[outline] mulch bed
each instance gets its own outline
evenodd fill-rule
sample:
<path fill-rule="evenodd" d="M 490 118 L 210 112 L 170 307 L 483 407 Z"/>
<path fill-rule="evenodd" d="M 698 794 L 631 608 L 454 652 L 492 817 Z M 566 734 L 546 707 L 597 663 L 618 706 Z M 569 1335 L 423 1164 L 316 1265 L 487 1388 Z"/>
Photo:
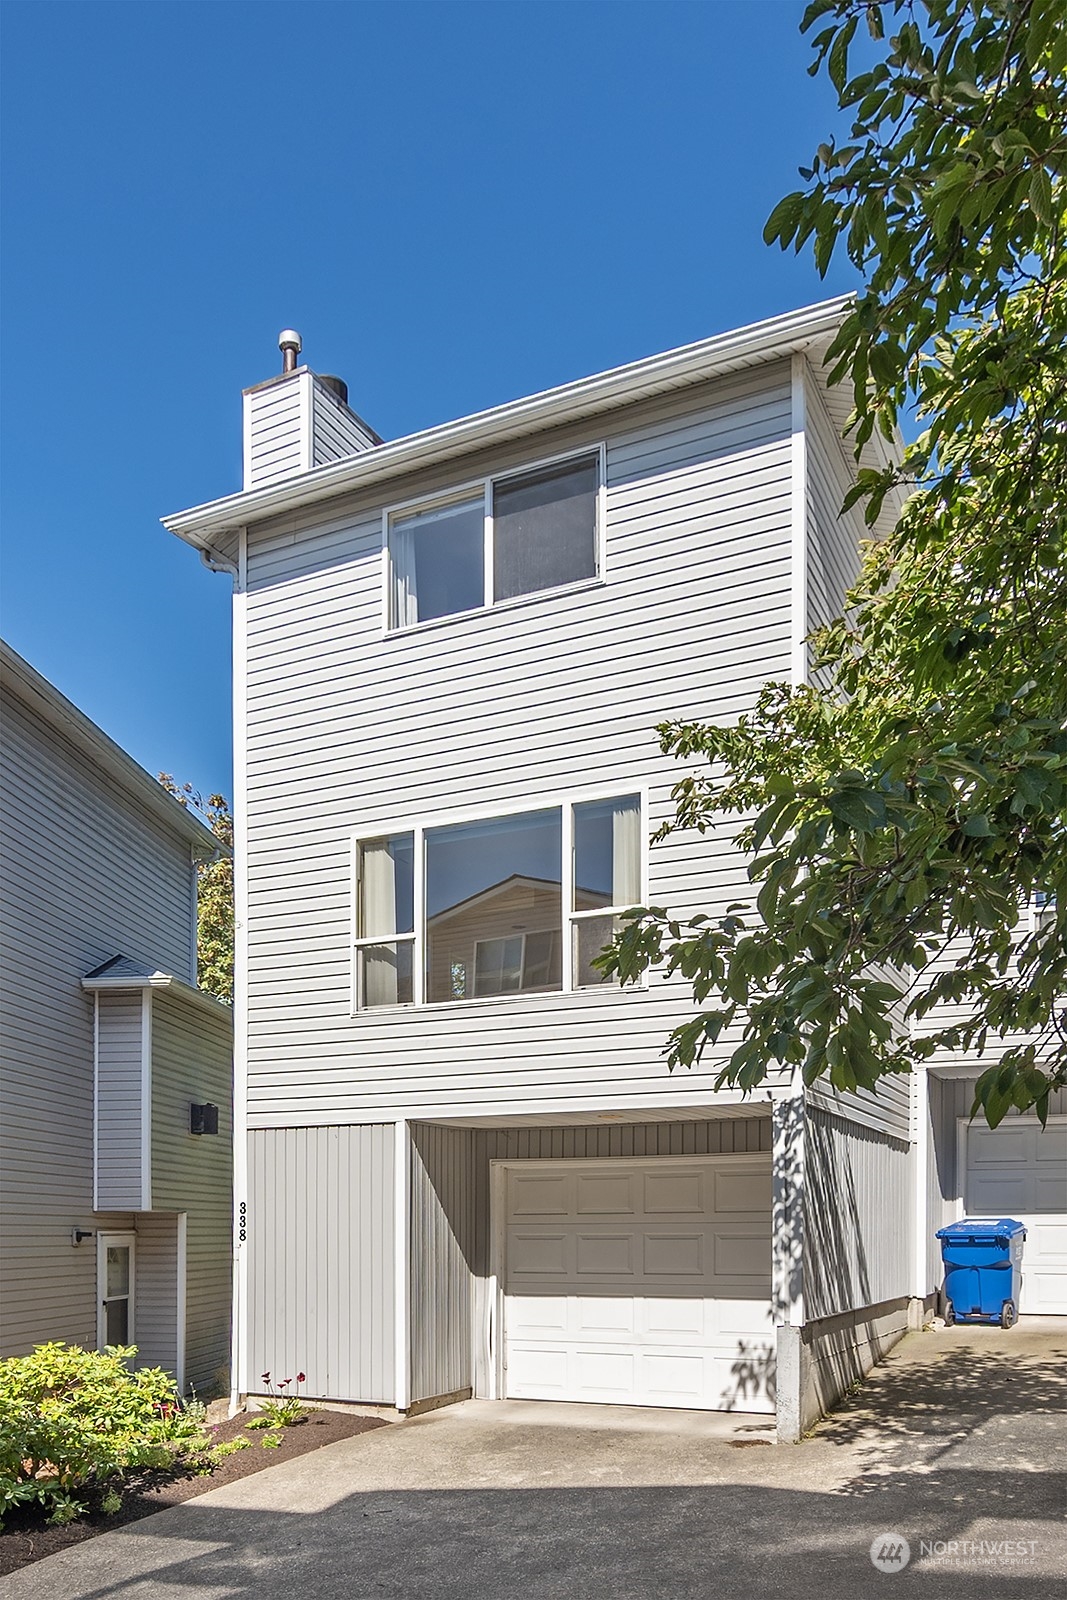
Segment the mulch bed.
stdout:
<path fill-rule="evenodd" d="M 262 1447 L 263 1431 L 246 1431 L 247 1415 L 225 1420 L 211 1430 L 215 1444 L 243 1434 L 252 1442 L 251 1447 L 226 1457 L 209 1475 L 169 1474 L 158 1471 L 146 1472 L 127 1479 L 121 1509 L 114 1514 L 92 1513 L 66 1525 L 49 1527 L 41 1515 L 29 1510 L 10 1514 L 0 1535 L 0 1577 L 54 1553 L 137 1520 L 316 1449 L 388 1424 L 383 1418 L 312 1409 L 305 1420 L 282 1430 L 282 1442 L 278 1448 Z"/>

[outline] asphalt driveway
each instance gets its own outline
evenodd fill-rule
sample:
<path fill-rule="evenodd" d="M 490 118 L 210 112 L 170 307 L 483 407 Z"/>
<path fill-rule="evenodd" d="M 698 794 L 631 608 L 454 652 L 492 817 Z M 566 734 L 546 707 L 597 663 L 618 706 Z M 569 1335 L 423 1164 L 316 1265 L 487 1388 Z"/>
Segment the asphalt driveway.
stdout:
<path fill-rule="evenodd" d="M 328 1447 L 46 1559 L 0 1585 L 4 1600 L 219 1600 L 250 1596 L 271 1600 L 693 1600 L 790 1595 L 791 1600 L 853 1600 L 857 1595 L 936 1596 L 936 1600 L 1059 1600 L 1065 1566 L 1061 1521 L 1064 1479 L 1063 1381 L 1067 1323 L 1024 1323 L 1011 1331 L 960 1328 L 910 1335 L 847 1406 L 799 1446 L 773 1446 L 770 1418 L 514 1402 L 468 1402 Z M 872 1540 L 886 1570 L 871 1564 Z"/>

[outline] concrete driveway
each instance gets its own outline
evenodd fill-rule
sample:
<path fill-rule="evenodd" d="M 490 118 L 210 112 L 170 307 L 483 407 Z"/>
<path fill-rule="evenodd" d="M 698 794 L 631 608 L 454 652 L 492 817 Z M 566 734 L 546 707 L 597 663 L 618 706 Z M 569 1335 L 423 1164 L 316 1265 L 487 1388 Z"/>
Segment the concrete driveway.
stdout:
<path fill-rule="evenodd" d="M 271 1600 L 693 1600 L 789 1595 L 790 1600 L 853 1600 L 857 1595 L 934 1596 L 938 1600 L 1059 1600 L 1065 1563 L 1060 1521 L 1064 1469 L 1062 1392 L 1067 1326 L 1023 1322 L 1012 1332 L 960 1328 L 908 1336 L 849 1405 L 798 1446 L 774 1446 L 768 1418 L 515 1402 L 468 1402 L 328 1447 L 44 1560 L 0 1585 L 4 1600 L 218 1600 L 249 1595 Z M 877 1571 L 869 1554 L 874 1540 L 887 1568 Z"/>

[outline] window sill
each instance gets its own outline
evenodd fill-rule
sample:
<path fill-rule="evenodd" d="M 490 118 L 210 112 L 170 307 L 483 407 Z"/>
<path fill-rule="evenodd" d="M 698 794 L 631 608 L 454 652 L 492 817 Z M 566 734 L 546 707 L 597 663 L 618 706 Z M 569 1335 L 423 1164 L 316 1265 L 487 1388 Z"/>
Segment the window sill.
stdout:
<path fill-rule="evenodd" d="M 467 1015 L 479 1010 L 492 1010 L 507 1005 L 514 1007 L 541 1007 L 550 1002 L 566 1002 L 568 1010 L 591 999 L 606 1000 L 613 1004 L 623 1003 L 628 995 L 649 993 L 647 981 L 623 986 L 615 984 L 564 991 L 558 990 L 474 997 L 468 999 L 445 1002 L 402 1003 L 350 1010 L 353 1019 L 383 1016 L 394 1018 L 403 1015 L 413 1017 Z"/>
<path fill-rule="evenodd" d="M 607 581 L 602 575 L 575 583 L 516 597 L 489 605 L 430 619 L 418 623 L 382 629 L 382 640 L 400 639 L 441 627 L 514 610 L 526 606 L 607 587 Z"/>

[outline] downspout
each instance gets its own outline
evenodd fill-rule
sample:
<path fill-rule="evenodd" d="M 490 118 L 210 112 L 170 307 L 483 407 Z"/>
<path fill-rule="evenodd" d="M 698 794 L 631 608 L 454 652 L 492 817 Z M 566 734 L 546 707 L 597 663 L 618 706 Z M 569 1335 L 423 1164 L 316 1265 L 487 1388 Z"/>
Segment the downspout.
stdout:
<path fill-rule="evenodd" d="M 225 557 L 220 553 L 209 548 L 200 548 L 199 552 L 201 560 L 207 568 L 213 572 L 226 574 L 234 580 L 235 586 L 240 580 L 240 570 L 238 564 Z"/>

